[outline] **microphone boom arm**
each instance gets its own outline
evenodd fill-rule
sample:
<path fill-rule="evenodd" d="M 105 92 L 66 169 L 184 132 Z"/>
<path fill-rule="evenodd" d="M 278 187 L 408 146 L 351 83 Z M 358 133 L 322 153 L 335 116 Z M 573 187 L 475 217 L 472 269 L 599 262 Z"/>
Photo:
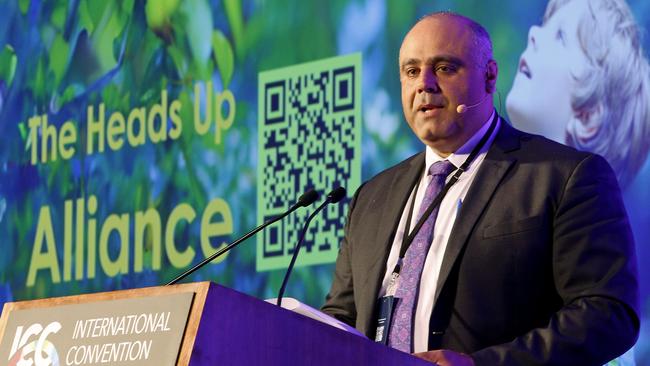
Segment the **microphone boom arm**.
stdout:
<path fill-rule="evenodd" d="M 325 201 L 310 215 L 303 226 L 298 242 L 295 247 L 294 252 L 284 278 L 277 298 L 276 305 L 281 307 L 282 299 L 291 273 L 294 266 L 308 227 L 311 221 L 324 207 L 331 203 L 337 203 L 343 199 L 346 195 L 346 190 L 342 187 L 337 187 L 328 194 Z"/>
<path fill-rule="evenodd" d="M 304 225 L 299 238 L 298 242 L 294 248 L 294 252 L 282 283 L 277 299 L 276 305 L 281 307 L 282 299 L 291 273 L 296 261 L 299 252 L 307 230 L 310 222 L 326 205 L 330 203 L 327 199 L 309 216 Z"/>
<path fill-rule="evenodd" d="M 318 194 L 312 189 L 301 196 L 296 204 L 295 204 L 288 210 L 282 214 L 263 223 L 227 246 L 219 250 L 213 254 L 167 283 L 166 286 L 175 284 L 213 260 L 230 250 L 239 244 L 257 233 L 268 226 L 282 219 L 299 208 L 308 206 L 318 199 Z"/>

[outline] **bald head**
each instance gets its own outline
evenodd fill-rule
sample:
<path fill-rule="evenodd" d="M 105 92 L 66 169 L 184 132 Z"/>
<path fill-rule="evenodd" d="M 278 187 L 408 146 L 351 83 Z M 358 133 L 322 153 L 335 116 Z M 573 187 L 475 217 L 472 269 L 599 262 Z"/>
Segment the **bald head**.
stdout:
<path fill-rule="evenodd" d="M 413 27 L 417 26 L 421 22 L 433 19 L 445 19 L 462 24 L 472 33 L 473 37 L 471 41 L 473 49 L 474 61 L 477 66 L 483 66 L 487 64 L 489 60 L 493 59 L 493 49 L 491 39 L 489 34 L 483 26 L 471 19 L 460 14 L 448 11 L 441 11 L 428 14 L 422 17 Z"/>

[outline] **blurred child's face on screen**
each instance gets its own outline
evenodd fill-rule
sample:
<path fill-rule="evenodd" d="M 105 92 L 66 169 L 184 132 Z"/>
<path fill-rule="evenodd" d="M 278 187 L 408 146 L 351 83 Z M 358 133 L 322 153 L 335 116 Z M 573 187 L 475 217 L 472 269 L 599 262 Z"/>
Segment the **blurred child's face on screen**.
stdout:
<path fill-rule="evenodd" d="M 566 142 L 566 125 L 574 113 L 571 107 L 571 95 L 576 83 L 576 78 L 584 72 L 587 59 L 582 49 L 577 36 L 578 23 L 588 9 L 587 0 L 575 0 L 561 7 L 541 26 L 532 26 L 529 31 L 527 47 L 521 56 L 518 71 L 506 100 L 508 114 L 515 126 L 529 132 L 537 133 L 562 143 Z"/>

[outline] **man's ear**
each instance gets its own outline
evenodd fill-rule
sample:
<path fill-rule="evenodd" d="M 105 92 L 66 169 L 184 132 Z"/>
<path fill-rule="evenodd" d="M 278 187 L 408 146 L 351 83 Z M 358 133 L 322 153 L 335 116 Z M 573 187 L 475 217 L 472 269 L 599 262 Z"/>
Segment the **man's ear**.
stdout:
<path fill-rule="evenodd" d="M 487 64 L 486 71 L 486 92 L 490 94 L 494 93 L 496 89 L 496 82 L 498 74 L 498 66 L 495 60 L 489 60 Z"/>

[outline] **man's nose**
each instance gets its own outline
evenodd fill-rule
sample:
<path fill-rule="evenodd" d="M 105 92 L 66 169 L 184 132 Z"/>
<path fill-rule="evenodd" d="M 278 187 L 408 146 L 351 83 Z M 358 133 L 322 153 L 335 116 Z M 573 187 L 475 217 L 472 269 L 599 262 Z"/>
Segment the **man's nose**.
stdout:
<path fill-rule="evenodd" d="M 432 70 L 427 70 L 422 72 L 420 80 L 420 84 L 418 89 L 418 93 L 426 92 L 427 93 L 434 93 L 440 90 L 439 88 L 435 74 Z"/>

